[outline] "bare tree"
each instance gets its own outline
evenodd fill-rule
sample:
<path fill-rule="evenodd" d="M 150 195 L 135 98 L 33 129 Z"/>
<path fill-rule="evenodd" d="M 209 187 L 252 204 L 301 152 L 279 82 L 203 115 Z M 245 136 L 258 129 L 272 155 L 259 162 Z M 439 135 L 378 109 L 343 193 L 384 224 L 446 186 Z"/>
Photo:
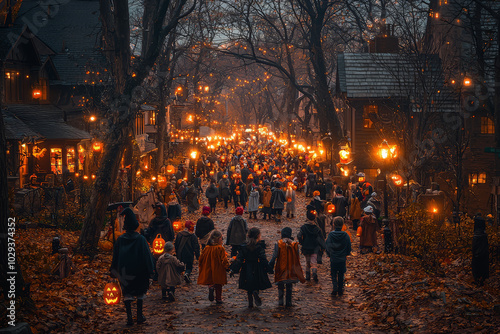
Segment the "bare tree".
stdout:
<path fill-rule="evenodd" d="M 149 33 L 145 41 L 143 41 L 144 46 L 140 57 L 131 58 L 130 41 L 130 29 L 128 1 L 120 0 L 112 2 L 101 0 L 100 7 L 103 41 L 103 49 L 111 66 L 114 83 L 114 91 L 110 114 L 108 118 L 110 125 L 105 139 L 102 159 L 97 173 L 84 223 L 78 243 L 78 252 L 91 255 L 95 253 L 100 231 L 111 194 L 112 187 L 117 176 L 119 166 L 128 138 L 131 134 L 132 125 L 141 99 L 141 92 L 139 88 L 143 81 L 155 64 L 164 45 L 165 38 L 173 31 L 180 21 L 194 10 L 196 4 L 195 0 L 188 7 L 188 0 L 164 0 L 152 1 L 148 6 L 151 10 Z"/>

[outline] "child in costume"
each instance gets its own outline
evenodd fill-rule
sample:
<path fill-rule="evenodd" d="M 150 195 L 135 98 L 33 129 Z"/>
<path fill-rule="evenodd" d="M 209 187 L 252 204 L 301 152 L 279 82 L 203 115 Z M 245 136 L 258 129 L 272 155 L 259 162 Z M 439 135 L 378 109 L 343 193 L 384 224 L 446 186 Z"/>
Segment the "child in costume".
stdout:
<path fill-rule="evenodd" d="M 265 243 L 261 239 L 261 234 L 259 228 L 253 227 L 248 231 L 246 244 L 244 244 L 238 253 L 236 260 L 232 263 L 230 277 L 235 273 L 240 273 L 239 280 L 239 288 L 247 291 L 248 301 L 248 307 L 253 307 L 254 299 L 256 305 L 260 306 L 262 303 L 259 293 L 260 290 L 268 289 L 272 286 L 269 280 L 267 273 L 272 271 L 266 258 L 265 249 Z"/>
<path fill-rule="evenodd" d="M 208 297 L 210 301 L 214 301 L 214 291 L 215 293 L 215 299 L 217 304 L 222 304 L 222 286 L 228 283 L 226 273 L 229 267 L 229 262 L 224 248 L 222 244 L 223 240 L 221 232 L 217 230 L 213 230 L 209 238 L 207 245 L 202 251 L 199 260 L 199 269 L 198 284 L 203 285 L 209 285 L 209 295 Z"/>
<path fill-rule="evenodd" d="M 272 258 L 269 264 L 272 269 L 274 266 L 275 282 L 278 286 L 278 290 L 279 306 L 283 306 L 285 291 L 286 289 L 286 307 L 292 307 L 292 284 L 296 283 L 299 281 L 304 284 L 305 280 L 300 262 L 298 248 L 298 242 L 293 241 L 291 228 L 286 227 L 281 230 L 281 239 L 275 244 Z"/>
<path fill-rule="evenodd" d="M 181 284 L 181 272 L 184 271 L 185 266 L 175 255 L 175 248 L 173 243 L 169 241 L 170 242 L 165 243 L 164 249 L 164 253 L 158 260 L 156 265 L 158 274 L 158 280 L 162 288 L 162 299 L 167 299 L 170 301 L 175 301 L 175 290 L 176 286 Z"/>

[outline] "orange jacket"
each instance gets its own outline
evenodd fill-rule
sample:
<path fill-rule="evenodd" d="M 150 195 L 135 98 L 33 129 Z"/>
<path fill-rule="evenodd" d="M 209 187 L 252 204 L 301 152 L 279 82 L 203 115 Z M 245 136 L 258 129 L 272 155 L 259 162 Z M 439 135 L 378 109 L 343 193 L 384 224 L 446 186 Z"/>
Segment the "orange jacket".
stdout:
<path fill-rule="evenodd" d="M 278 244 L 278 254 L 275 266 L 275 282 L 290 281 L 299 281 L 303 283 L 305 282 L 305 280 L 300 262 L 298 248 L 298 242 L 287 243 L 280 239 L 277 244 Z"/>
<path fill-rule="evenodd" d="M 213 246 L 207 245 L 201 253 L 199 260 L 199 274 L 197 283 L 201 285 L 223 284 L 227 284 L 227 279 L 226 270 L 229 266 L 229 262 L 224 248 L 222 245 L 215 245 Z"/>

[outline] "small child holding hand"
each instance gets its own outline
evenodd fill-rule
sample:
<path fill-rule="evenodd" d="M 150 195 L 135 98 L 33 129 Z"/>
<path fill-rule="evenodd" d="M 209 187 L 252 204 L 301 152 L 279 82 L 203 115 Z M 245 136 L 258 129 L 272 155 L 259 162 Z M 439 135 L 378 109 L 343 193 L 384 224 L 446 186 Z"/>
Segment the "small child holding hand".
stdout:
<path fill-rule="evenodd" d="M 156 265 L 158 274 L 158 280 L 162 288 L 162 299 L 167 299 L 172 302 L 175 301 L 175 290 L 176 286 L 181 284 L 181 274 L 185 267 L 183 263 L 179 261 L 175 255 L 175 248 L 173 243 L 169 241 L 165 244 L 164 249 L 164 253 L 158 260 Z"/>
<path fill-rule="evenodd" d="M 200 285 L 209 285 L 209 295 L 208 297 L 210 301 L 214 301 L 214 291 L 215 293 L 215 299 L 217 304 L 222 304 L 222 286 L 227 284 L 227 277 L 226 272 L 229 267 L 229 263 L 226 252 L 223 245 L 223 240 L 222 233 L 217 230 L 213 230 L 208 240 L 207 245 L 202 251 L 199 260 L 199 274 L 197 283 Z"/>

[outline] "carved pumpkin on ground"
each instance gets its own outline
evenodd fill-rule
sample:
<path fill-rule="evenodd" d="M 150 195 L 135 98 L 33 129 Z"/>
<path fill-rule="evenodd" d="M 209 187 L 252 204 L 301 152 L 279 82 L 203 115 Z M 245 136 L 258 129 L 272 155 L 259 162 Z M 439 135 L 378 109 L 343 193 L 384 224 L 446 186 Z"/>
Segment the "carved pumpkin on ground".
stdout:
<path fill-rule="evenodd" d="M 115 305 L 119 303 L 120 301 L 121 295 L 121 291 L 120 287 L 118 283 L 107 283 L 104 288 L 103 297 L 104 300 L 107 305 Z"/>
<path fill-rule="evenodd" d="M 153 253 L 156 254 L 162 254 L 164 250 L 165 241 L 161 236 L 159 233 L 153 241 Z"/>

